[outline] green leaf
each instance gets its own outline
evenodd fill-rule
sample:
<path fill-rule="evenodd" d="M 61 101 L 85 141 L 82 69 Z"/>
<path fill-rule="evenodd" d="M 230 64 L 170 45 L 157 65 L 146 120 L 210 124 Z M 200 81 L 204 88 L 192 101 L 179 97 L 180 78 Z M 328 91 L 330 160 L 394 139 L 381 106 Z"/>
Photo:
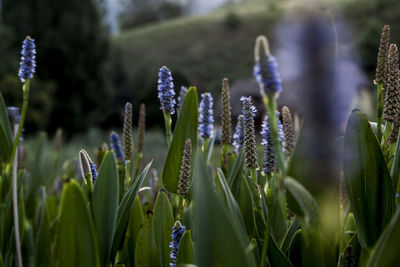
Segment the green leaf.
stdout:
<path fill-rule="evenodd" d="M 159 262 L 157 252 L 157 247 L 156 249 L 154 230 L 153 215 L 151 211 L 146 214 L 144 223 L 139 233 L 136 246 L 135 253 L 135 267 L 155 267 L 159 266 Z"/>
<path fill-rule="evenodd" d="M 81 189 L 77 182 L 72 180 L 64 185 L 61 201 L 60 215 L 57 232 L 56 253 L 56 266 L 63 266 L 67 267 L 74 266 L 80 266 L 84 267 L 89 266 L 100 266 L 97 241 L 91 216 L 88 209 L 87 202 Z"/>
<path fill-rule="evenodd" d="M 244 162 L 244 149 L 241 149 L 236 159 L 231 171 L 229 173 L 228 181 L 233 194 L 236 195 L 237 190 L 239 182 L 241 176 L 241 172 Z"/>
<path fill-rule="evenodd" d="M 400 210 L 398 209 L 392 219 L 390 223 L 386 229 L 382 234 L 374 247 L 367 263 L 367 267 L 377 266 L 381 267 L 390 266 L 400 266 L 400 259 L 399 254 L 398 245 L 400 238 Z"/>
<path fill-rule="evenodd" d="M 113 263 L 118 250 L 122 247 L 131 212 L 133 204 L 140 188 L 153 162 L 150 162 L 145 168 L 131 187 L 125 195 L 118 209 L 117 223 L 114 236 L 113 238 L 110 259 Z"/>
<path fill-rule="evenodd" d="M 343 167 L 345 182 L 351 205 L 357 224 L 357 232 L 360 243 L 364 248 L 369 248 L 373 246 L 386 226 L 389 222 L 394 208 L 394 194 L 390 175 L 378 141 L 365 115 L 358 111 L 353 111 L 348 120 L 346 128 L 344 144 Z"/>
<path fill-rule="evenodd" d="M 241 266 L 254 266 L 254 260 L 252 256 L 247 255 L 246 249 L 249 245 L 249 240 L 242 240 L 241 236 L 247 233 L 234 223 L 234 218 L 223 203 L 214 190 L 213 181 L 208 172 L 203 158 L 200 153 L 196 158 L 196 163 L 194 173 L 194 195 L 196 206 L 194 217 L 195 218 L 196 232 L 197 239 L 195 244 L 196 254 L 198 257 L 198 262 L 199 266 L 228 266 L 232 267 Z"/>
<path fill-rule="evenodd" d="M 173 138 L 171 144 L 165 163 L 162 175 L 162 182 L 165 188 L 170 192 L 177 193 L 179 174 L 182 159 L 184 144 L 186 139 L 191 139 L 193 151 L 192 154 L 192 159 L 196 155 L 197 139 L 198 115 L 198 104 L 197 91 L 195 87 L 190 87 L 184 99 L 174 130 Z"/>
<path fill-rule="evenodd" d="M 303 232 L 301 229 L 297 230 L 292 239 L 288 250 L 288 256 L 290 260 L 294 265 L 295 266 L 308 266 L 307 263 L 307 256 L 306 245 L 304 236 Z"/>
<path fill-rule="evenodd" d="M 245 178 L 241 180 L 237 198 L 238 205 L 240 208 L 243 217 L 247 232 L 249 236 L 253 236 L 255 223 L 255 218 L 253 210 L 254 205 L 253 200 L 251 194 L 249 182 L 246 180 L 250 178 Z"/>
<path fill-rule="evenodd" d="M 41 200 L 38 217 L 38 221 L 40 222 L 38 230 L 38 237 L 36 249 L 36 262 L 35 266 L 44 267 L 51 266 L 51 251 L 52 237 L 50 231 L 50 220 L 47 205 L 47 196 L 44 195 Z"/>
<path fill-rule="evenodd" d="M 8 115 L 5 102 L 1 93 L 0 91 L 0 157 L 2 161 L 7 162 L 9 159 L 13 143 L 12 137 L 12 133 L 8 117 Z"/>
<path fill-rule="evenodd" d="M 299 218 L 295 217 L 291 225 L 287 231 L 281 245 L 281 250 L 286 254 L 289 248 L 290 243 L 294 235 L 299 228 L 300 224 L 298 219 Z"/>
<path fill-rule="evenodd" d="M 155 203 L 154 210 L 154 225 L 155 239 L 160 261 L 160 266 L 168 266 L 170 259 L 170 253 L 169 244 L 172 240 L 171 238 L 172 228 L 174 224 L 174 220 L 169 200 L 166 193 L 161 191 L 158 195 Z"/>
<path fill-rule="evenodd" d="M 398 182 L 400 174 L 400 140 L 398 137 L 397 140 L 395 150 L 394 157 L 392 165 L 390 175 L 391 173 L 393 187 L 396 192 L 398 188 Z M 400 133 L 399 134 L 400 136 Z"/>
<path fill-rule="evenodd" d="M 190 230 L 186 230 L 183 235 L 179 245 L 177 264 L 194 264 L 195 262 L 195 254 L 193 240 L 192 242 Z"/>
<path fill-rule="evenodd" d="M 124 252 L 126 252 L 130 265 L 127 266 L 134 266 L 135 255 L 131 252 L 134 252 L 136 249 L 136 243 L 138 235 L 140 231 L 140 227 L 141 227 L 144 221 L 144 217 L 142 208 L 139 197 L 137 197 L 134 203 L 130 217 L 127 233 L 125 240 L 125 247 Z"/>
<path fill-rule="evenodd" d="M 102 266 L 106 265 L 109 259 L 110 252 L 116 224 L 118 203 L 118 176 L 115 157 L 113 151 L 107 152 L 99 170 L 98 176 L 93 191 L 93 214 L 100 252 L 100 260 Z"/>
<path fill-rule="evenodd" d="M 317 204 L 315 200 L 309 192 L 298 182 L 292 178 L 288 177 L 285 180 L 285 184 L 287 191 L 287 201 L 289 209 L 295 213 L 295 214 L 304 219 L 307 224 L 314 226 L 318 223 L 319 219 L 319 213 Z"/>
<path fill-rule="evenodd" d="M 269 235 L 268 246 L 268 251 L 267 253 L 269 262 L 271 266 L 280 266 L 291 267 L 292 265 L 290 261 L 289 260 L 279 248 L 274 240 L 271 235 Z"/>

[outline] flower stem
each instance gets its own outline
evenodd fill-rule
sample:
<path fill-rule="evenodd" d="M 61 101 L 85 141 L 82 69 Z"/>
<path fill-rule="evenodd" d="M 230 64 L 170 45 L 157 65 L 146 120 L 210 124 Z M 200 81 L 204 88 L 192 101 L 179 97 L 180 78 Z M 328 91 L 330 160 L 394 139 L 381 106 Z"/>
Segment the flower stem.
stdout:
<path fill-rule="evenodd" d="M 17 258 L 18 266 L 23 267 L 20 241 L 19 224 L 18 204 L 17 175 L 17 158 L 16 151 L 22 131 L 28 105 L 29 99 L 29 95 L 30 81 L 31 80 L 27 79 L 23 86 L 23 103 L 21 115 L 17 132 L 15 136 L 13 145 L 9 161 L 7 168 L 8 172 L 11 165 L 13 170 L 12 173 L 12 177 L 13 177 L 12 181 L 13 205 L 13 210 L 14 224 Z"/>
<path fill-rule="evenodd" d="M 278 127 L 277 116 L 275 116 L 276 108 L 276 101 L 273 94 L 268 94 L 263 97 L 265 107 L 269 116 L 269 120 L 271 129 L 271 134 L 273 142 L 274 150 L 277 159 L 277 163 L 281 172 L 282 172 L 282 176 L 284 179 L 286 172 L 286 168 L 285 159 L 283 154 L 281 145 L 279 140 L 278 131 Z"/>
<path fill-rule="evenodd" d="M 170 147 L 172 140 L 171 122 L 172 122 L 170 114 L 164 111 L 163 112 L 165 125 L 168 148 L 170 148 Z"/>

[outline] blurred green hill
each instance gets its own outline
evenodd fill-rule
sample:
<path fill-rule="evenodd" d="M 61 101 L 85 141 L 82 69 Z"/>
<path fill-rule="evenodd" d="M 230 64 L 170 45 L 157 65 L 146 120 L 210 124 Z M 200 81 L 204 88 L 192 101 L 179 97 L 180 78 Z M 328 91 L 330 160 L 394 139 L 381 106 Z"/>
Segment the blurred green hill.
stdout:
<path fill-rule="evenodd" d="M 122 98 L 127 97 L 133 101 L 136 106 L 140 102 L 147 102 L 150 120 L 155 112 L 155 117 L 161 115 L 154 111 L 158 108 L 157 96 L 155 92 L 158 69 L 165 64 L 171 69 L 175 83 L 175 89 L 178 93 L 181 85 L 197 85 L 200 91 L 215 91 L 219 89 L 222 78 L 227 77 L 232 80 L 251 77 L 254 59 L 253 52 L 254 41 L 257 35 L 262 34 L 270 35 L 280 12 L 262 1 L 249 1 L 233 6 L 222 8 L 210 14 L 202 16 L 184 17 L 131 30 L 122 33 L 113 40 L 114 50 L 118 65 L 116 69 L 119 73 L 116 80 L 118 95 Z"/>

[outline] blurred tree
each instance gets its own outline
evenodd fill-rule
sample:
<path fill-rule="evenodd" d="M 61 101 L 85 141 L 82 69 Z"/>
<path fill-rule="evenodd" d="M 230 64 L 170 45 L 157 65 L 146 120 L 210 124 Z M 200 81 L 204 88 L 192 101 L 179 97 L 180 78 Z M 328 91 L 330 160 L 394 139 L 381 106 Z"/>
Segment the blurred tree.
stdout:
<path fill-rule="evenodd" d="M 158 21 L 166 20 L 182 16 L 189 7 L 192 4 L 193 0 L 119 0 L 124 8 L 119 15 L 120 27 L 123 30 L 142 25 Z"/>
<path fill-rule="evenodd" d="M 49 123 L 46 125 L 48 130 L 53 131 L 62 126 L 69 133 L 85 130 L 103 121 L 109 112 L 112 101 L 112 94 L 110 83 L 109 52 L 110 48 L 107 31 L 103 24 L 97 0 L 70 0 L 66 1 L 50 0 L 3 0 L 1 10 L 3 23 L 12 31 L 15 37 L 12 44 L 16 65 L 15 63 L 9 68 L 11 73 L 17 77 L 19 55 L 18 54 L 21 42 L 26 35 L 30 35 L 36 39 L 38 53 L 37 58 L 37 72 L 35 76 L 37 81 L 31 93 L 33 98 L 37 96 L 42 102 L 47 103 L 46 107 L 52 107 Z M 51 98 L 40 96 L 43 91 L 54 92 L 54 99 L 52 104 Z"/>

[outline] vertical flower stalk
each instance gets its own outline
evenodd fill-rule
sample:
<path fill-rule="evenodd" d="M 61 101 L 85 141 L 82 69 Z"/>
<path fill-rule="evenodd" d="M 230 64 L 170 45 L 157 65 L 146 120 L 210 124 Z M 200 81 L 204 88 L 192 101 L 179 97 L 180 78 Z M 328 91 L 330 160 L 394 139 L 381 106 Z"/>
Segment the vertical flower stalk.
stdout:
<path fill-rule="evenodd" d="M 280 76 L 277 70 L 277 63 L 275 57 L 272 56 L 270 52 L 267 38 L 264 36 L 258 36 L 256 40 L 255 49 L 255 64 L 253 70 L 253 74 L 260 87 L 260 92 L 262 96 L 270 94 L 274 95 L 278 94 L 282 91 L 281 82 Z"/>
<path fill-rule="evenodd" d="M 21 116 L 19 123 L 18 128 L 14 137 L 14 141 L 6 171 L 8 174 L 12 166 L 12 174 L 13 180 L 12 184 L 13 192 L 13 214 L 14 222 L 15 238 L 16 242 L 15 242 L 17 254 L 17 262 L 19 267 L 23 266 L 22 262 L 22 258 L 20 240 L 18 210 L 17 180 L 17 160 L 16 151 L 20 139 L 28 105 L 29 96 L 30 80 L 33 76 L 36 70 L 36 49 L 35 40 L 28 36 L 24 40 L 22 45 L 20 66 L 18 75 L 20 79 L 23 84 L 23 102 Z"/>
<path fill-rule="evenodd" d="M 144 144 L 145 131 L 146 115 L 146 107 L 144 103 L 142 103 L 140 107 L 139 114 L 138 126 L 137 135 L 137 142 L 136 153 L 137 153 L 136 157 L 135 178 L 139 172 L 142 158 L 143 158 Z"/>
<path fill-rule="evenodd" d="M 243 145 L 244 141 L 244 117 L 242 114 L 238 116 L 234 135 L 233 136 L 233 144 L 235 148 L 235 153 L 238 154 Z"/>
<path fill-rule="evenodd" d="M 214 121 L 213 114 L 213 99 L 210 93 L 206 92 L 208 93 L 205 93 L 201 94 L 201 101 L 199 107 L 199 122 L 198 129 L 201 137 L 204 141 L 203 145 L 203 149 L 205 158 L 207 158 L 207 153 L 209 142 L 209 138 L 212 136 L 213 132 L 213 125 Z"/>
<path fill-rule="evenodd" d="M 125 105 L 124 114 L 123 133 L 122 132 L 123 149 L 125 156 L 126 160 L 132 161 L 133 151 L 133 146 L 132 125 L 132 104 L 128 102 Z"/>
<path fill-rule="evenodd" d="M 214 121 L 213 116 L 213 99 L 210 93 L 205 93 L 201 94 L 201 99 L 199 107 L 199 124 L 198 129 L 200 133 L 200 135 L 203 139 L 207 139 L 210 138 L 213 133 L 213 125 Z"/>
<path fill-rule="evenodd" d="M 181 86 L 180 93 L 178 97 L 178 112 L 181 109 L 184 99 L 188 90 L 188 88 L 184 86 Z"/>
<path fill-rule="evenodd" d="M 92 184 L 93 183 L 96 181 L 97 177 L 97 168 L 96 164 L 92 161 L 88 153 L 83 149 L 81 149 L 79 153 L 79 161 L 81 169 L 82 174 L 82 178 L 86 181 L 89 182 L 89 180 L 91 179 Z M 89 176 L 91 178 L 89 179 L 88 179 Z"/>
<path fill-rule="evenodd" d="M 265 146 L 265 156 L 263 169 L 263 173 L 268 174 L 268 175 L 274 172 L 278 172 L 278 169 L 276 161 L 276 157 L 274 151 L 274 147 L 271 132 L 270 116 L 266 116 L 263 122 L 262 127 L 261 133 L 262 137 L 262 142 L 261 144 Z M 278 128 L 279 142 L 284 145 L 284 139 L 283 126 L 281 122 L 279 120 L 279 115 L 280 115 L 278 111 L 276 111 L 276 115 L 278 123 Z"/>
<path fill-rule="evenodd" d="M 255 65 L 253 70 L 253 74 L 260 87 L 260 93 L 263 98 L 264 104 L 268 114 L 273 114 L 277 108 L 276 99 L 282 90 L 282 88 L 280 76 L 277 70 L 277 63 L 275 58 L 271 54 L 267 38 L 264 36 L 258 36 L 256 40 L 254 52 L 255 60 Z M 279 143 L 278 128 L 278 122 L 273 115 L 270 120 L 271 129 L 271 134 L 274 146 L 275 155 L 277 156 L 277 162 L 281 170 L 285 173 L 285 160 Z"/>
<path fill-rule="evenodd" d="M 164 65 L 159 71 L 158 78 L 159 76 L 158 83 L 158 96 L 161 105 L 160 109 L 163 110 L 167 139 L 168 146 L 169 148 L 172 140 L 171 121 L 171 117 L 175 112 L 175 105 L 176 103 L 175 98 L 175 94 L 173 80 L 170 70 Z"/>
<path fill-rule="evenodd" d="M 228 78 L 224 78 L 222 81 L 221 103 L 222 109 L 221 119 L 222 129 L 221 142 L 223 146 L 222 151 L 221 166 L 225 173 L 226 173 L 227 165 L 227 161 L 228 147 L 231 143 L 231 116 L 230 93 L 229 82 Z"/>
<path fill-rule="evenodd" d="M 256 113 L 256 109 L 252 103 L 252 97 L 241 97 L 240 100 L 242 101 L 243 107 L 244 132 L 244 141 L 245 163 L 246 167 L 250 169 L 254 170 L 258 169 L 257 157 L 256 146 L 255 133 L 254 118 Z"/>
<path fill-rule="evenodd" d="M 387 131 L 393 126 L 391 130 L 390 136 L 388 137 L 391 143 L 396 143 L 400 125 L 399 121 L 400 119 L 400 76 L 398 57 L 398 50 L 397 45 L 391 43 L 389 50 L 387 71 L 386 78 L 386 92 L 383 111 L 383 120 L 387 121 L 385 135 L 388 135 Z"/>
<path fill-rule="evenodd" d="M 191 141 L 190 139 L 186 139 L 183 152 L 182 161 L 180 169 L 178 188 L 178 194 L 185 195 L 187 195 L 189 191 L 190 180 L 191 172 L 191 167 L 192 147 Z"/>
<path fill-rule="evenodd" d="M 379 47 L 378 52 L 377 60 L 376 77 L 375 82 L 377 86 L 377 93 L 378 97 L 377 102 L 377 136 L 380 143 L 382 139 L 382 131 L 381 127 L 382 123 L 383 103 L 383 88 L 386 82 L 387 69 L 388 63 L 388 58 L 390 38 L 390 25 L 384 25 L 381 35 Z"/>
<path fill-rule="evenodd" d="M 126 164 L 125 163 L 124 154 L 119 136 L 116 132 L 112 131 L 110 135 L 110 146 L 111 150 L 113 150 L 115 157 L 116 158 L 118 162 Z"/>
<path fill-rule="evenodd" d="M 176 221 L 173 227 L 173 231 L 171 235 L 172 239 L 169 246 L 172 249 L 170 255 L 170 259 L 171 257 L 172 261 L 170 264 L 171 267 L 176 267 L 179 249 L 179 245 L 183 235 L 186 229 L 186 227 L 181 224 L 180 221 Z"/>
<path fill-rule="evenodd" d="M 295 134 L 294 125 L 292 114 L 290 110 L 286 105 L 282 109 L 282 120 L 283 128 L 285 143 L 285 150 L 288 156 L 291 154 L 295 147 L 296 143 L 296 138 Z"/>

